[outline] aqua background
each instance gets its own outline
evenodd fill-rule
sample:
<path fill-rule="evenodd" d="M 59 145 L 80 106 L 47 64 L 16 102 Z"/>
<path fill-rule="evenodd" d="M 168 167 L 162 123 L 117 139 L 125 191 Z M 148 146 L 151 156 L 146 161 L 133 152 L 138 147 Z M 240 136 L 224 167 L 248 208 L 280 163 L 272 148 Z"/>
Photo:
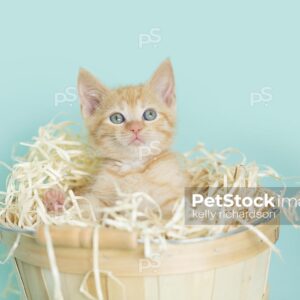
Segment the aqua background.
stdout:
<path fill-rule="evenodd" d="M 145 1 L 15 1 L 1 1 L 0 8 L 0 136 L 1 140 L 0 159 L 8 163 L 12 162 L 11 149 L 21 141 L 26 141 L 36 134 L 38 127 L 46 123 L 54 116 L 61 112 L 67 113 L 66 118 L 80 121 L 78 103 L 69 95 L 68 102 L 54 104 L 58 93 L 66 93 L 68 87 L 75 87 L 78 68 L 82 66 L 92 71 L 108 85 L 115 86 L 121 84 L 136 83 L 146 80 L 163 59 L 170 57 L 174 65 L 176 75 L 178 103 L 178 135 L 175 148 L 182 151 L 189 149 L 199 141 L 203 141 L 209 149 L 219 150 L 231 146 L 241 149 L 251 161 L 272 166 L 283 176 L 300 176 L 299 140 L 300 118 L 300 94 L 299 81 L 300 69 L 299 14 L 300 4 L 297 0 L 275 1 L 264 0 L 240 1 L 161 1 L 157 0 Z M 271 300 L 299 300 L 300 257 L 300 233 L 288 225 L 282 229 L 278 246 L 282 252 L 283 260 L 273 256 L 270 275 Z M 12 294 L 6 298 L 2 295 L 5 284 L 11 269 L 11 265 L 0 266 L 0 299 L 19 299 Z M 264 90 L 267 94 L 263 95 L 264 100 L 251 106 L 251 93 L 260 93 Z M 152 32 L 152 42 L 139 46 L 140 34 L 148 34 Z M 6 172 L 1 170 L 1 187 L 4 187 Z"/>

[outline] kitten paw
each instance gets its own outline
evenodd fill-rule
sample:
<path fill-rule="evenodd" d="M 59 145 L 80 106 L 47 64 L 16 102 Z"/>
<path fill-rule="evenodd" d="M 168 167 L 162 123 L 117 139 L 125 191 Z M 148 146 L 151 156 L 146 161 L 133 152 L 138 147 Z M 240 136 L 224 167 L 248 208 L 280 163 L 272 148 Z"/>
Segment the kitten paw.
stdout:
<path fill-rule="evenodd" d="M 54 188 L 51 188 L 45 192 L 43 198 L 43 202 L 48 212 L 61 212 L 63 209 L 63 207 L 65 199 L 65 194 L 62 190 Z"/>

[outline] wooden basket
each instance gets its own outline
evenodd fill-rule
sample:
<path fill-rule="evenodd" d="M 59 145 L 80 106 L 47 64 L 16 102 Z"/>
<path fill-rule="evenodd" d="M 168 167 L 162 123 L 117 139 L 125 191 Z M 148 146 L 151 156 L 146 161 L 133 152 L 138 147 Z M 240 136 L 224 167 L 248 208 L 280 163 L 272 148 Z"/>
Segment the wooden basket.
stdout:
<path fill-rule="evenodd" d="M 110 271 L 122 284 L 117 283 L 112 277 L 101 274 L 101 283 L 104 300 L 256 300 L 268 299 L 267 292 L 267 282 L 271 251 L 266 244 L 251 231 L 247 230 L 241 230 L 233 234 L 229 233 L 214 239 L 199 239 L 195 242 L 175 243 L 168 244 L 167 251 L 160 256 L 145 260 L 143 253 L 143 244 L 136 245 L 133 237 L 121 232 L 104 232 L 100 237 L 101 241 L 99 255 L 100 269 Z M 87 299 L 79 290 L 85 274 L 92 270 L 93 260 L 91 241 L 91 229 L 83 229 L 65 228 L 58 232 L 56 228 L 51 230 L 57 263 L 59 270 L 64 299 L 77 300 Z M 46 249 L 43 243 L 43 235 L 33 237 L 22 235 L 19 246 L 14 254 L 17 267 L 19 271 L 23 287 L 28 300 L 42 300 L 53 299 L 53 280 Z M 274 244 L 278 238 L 279 232 L 279 216 L 269 222 L 257 226 Z M 9 232 L 1 232 L 4 243 L 11 247 L 17 234 Z M 90 292 L 97 299 L 93 272 L 87 279 L 87 285 Z"/>

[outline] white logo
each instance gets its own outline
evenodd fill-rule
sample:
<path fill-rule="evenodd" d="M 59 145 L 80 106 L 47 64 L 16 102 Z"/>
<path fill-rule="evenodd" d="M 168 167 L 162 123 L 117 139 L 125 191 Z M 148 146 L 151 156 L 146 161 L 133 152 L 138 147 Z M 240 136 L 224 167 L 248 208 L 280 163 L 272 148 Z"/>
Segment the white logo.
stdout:
<path fill-rule="evenodd" d="M 142 259 L 139 260 L 139 272 L 144 272 L 142 271 L 151 269 L 154 271 L 152 272 L 157 272 L 161 265 L 161 257 L 159 253 L 153 253 L 150 258 L 146 258 Z"/>
<path fill-rule="evenodd" d="M 150 33 L 143 33 L 139 34 L 139 48 L 143 48 L 143 46 L 149 44 L 153 44 L 155 48 L 156 47 L 157 47 L 159 42 L 161 41 L 160 28 L 152 28 L 150 31 Z"/>
<path fill-rule="evenodd" d="M 266 107 L 268 104 L 268 102 L 272 101 L 272 93 L 271 95 L 272 90 L 271 87 L 265 87 L 261 89 L 260 92 L 252 92 L 250 96 L 250 102 L 251 106 L 253 106 L 258 103 L 263 102 Z"/>
<path fill-rule="evenodd" d="M 161 150 L 160 149 L 159 147 L 160 141 L 154 141 L 150 143 L 150 146 L 140 146 L 139 149 L 139 159 L 142 160 L 143 158 L 148 156 L 151 155 L 159 154 Z"/>
<path fill-rule="evenodd" d="M 57 106 L 60 104 L 65 103 L 69 103 L 70 106 L 72 106 L 73 102 L 75 102 L 77 100 L 77 96 L 76 89 L 75 87 L 68 87 L 63 91 L 65 92 L 55 93 L 55 106 Z"/>

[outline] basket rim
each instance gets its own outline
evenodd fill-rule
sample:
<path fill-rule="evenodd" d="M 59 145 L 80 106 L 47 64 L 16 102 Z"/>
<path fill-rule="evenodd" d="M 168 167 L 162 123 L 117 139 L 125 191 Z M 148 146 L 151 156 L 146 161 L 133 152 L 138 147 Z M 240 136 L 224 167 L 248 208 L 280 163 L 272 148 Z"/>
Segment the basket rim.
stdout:
<path fill-rule="evenodd" d="M 218 233 L 218 234 L 211 236 L 195 238 L 176 240 L 166 240 L 166 243 L 175 245 L 180 244 L 187 244 L 200 243 L 215 240 L 222 238 L 231 236 L 248 230 L 250 230 L 243 225 L 238 225 L 239 227 L 227 232 Z M 36 230 L 32 229 L 23 229 L 16 227 L 7 227 L 1 224 L 0 225 L 0 231 L 12 232 L 18 234 L 23 234 L 27 235 L 34 236 L 36 232 Z M 252 223 L 249 223 L 249 225 L 256 226 L 262 225 L 267 223 L 276 218 L 280 215 L 280 209 L 278 208 L 273 208 L 269 211 L 275 213 L 275 218 L 270 217 L 262 218 L 256 220 Z M 138 239 L 138 244 L 144 244 L 144 241 L 142 239 Z M 191 225 L 194 226 L 201 226 L 201 224 L 197 225 Z M 214 226 L 222 226 L 220 225 L 211 225 Z"/>

